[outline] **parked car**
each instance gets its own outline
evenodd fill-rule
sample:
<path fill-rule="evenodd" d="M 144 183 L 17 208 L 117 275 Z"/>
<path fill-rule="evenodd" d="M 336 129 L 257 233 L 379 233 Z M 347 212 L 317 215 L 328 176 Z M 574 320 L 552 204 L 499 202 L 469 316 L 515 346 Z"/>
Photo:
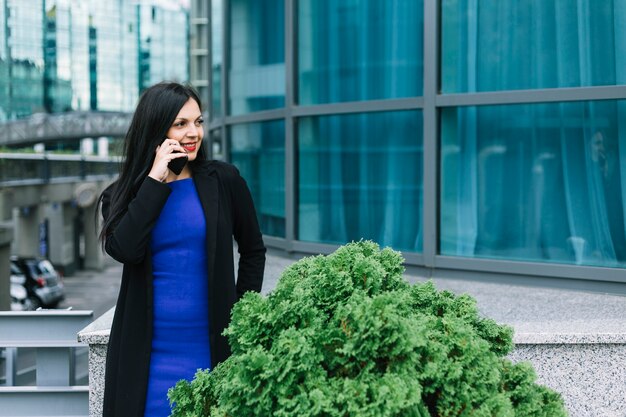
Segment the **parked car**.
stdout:
<path fill-rule="evenodd" d="M 56 307 L 65 297 L 65 292 L 62 278 L 52 265 L 47 259 L 34 258 L 11 257 L 11 263 L 18 267 L 26 278 L 24 286 L 28 294 L 32 310 L 39 307 L 52 308 Z"/>
<path fill-rule="evenodd" d="M 31 301 L 28 297 L 28 293 L 25 287 L 26 277 L 20 269 L 15 263 L 11 262 L 10 267 L 10 285 L 11 307 L 11 311 L 24 311 L 32 309 Z"/>

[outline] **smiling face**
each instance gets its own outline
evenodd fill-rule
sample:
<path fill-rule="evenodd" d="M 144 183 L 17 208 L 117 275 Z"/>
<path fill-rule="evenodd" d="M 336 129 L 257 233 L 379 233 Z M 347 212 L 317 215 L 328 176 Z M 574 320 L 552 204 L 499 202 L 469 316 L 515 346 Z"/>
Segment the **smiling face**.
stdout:
<path fill-rule="evenodd" d="M 167 132 L 167 138 L 177 140 L 187 152 L 189 161 L 195 160 L 202 143 L 203 135 L 203 118 L 198 104 L 194 99 L 190 98 L 179 111 L 172 125 Z"/>

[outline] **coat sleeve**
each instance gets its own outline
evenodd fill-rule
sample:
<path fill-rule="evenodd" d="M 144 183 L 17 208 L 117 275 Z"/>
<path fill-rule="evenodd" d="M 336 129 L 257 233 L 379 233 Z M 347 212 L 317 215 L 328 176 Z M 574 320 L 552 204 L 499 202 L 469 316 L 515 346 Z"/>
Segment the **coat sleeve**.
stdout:
<path fill-rule="evenodd" d="M 233 233 L 238 246 L 238 251 L 240 255 L 237 279 L 237 297 L 241 298 L 245 292 L 250 291 L 261 292 L 265 263 L 265 256 L 266 250 L 258 222 L 255 207 L 247 184 L 235 167 L 232 182 Z"/>
<path fill-rule="evenodd" d="M 113 258 L 119 262 L 129 264 L 137 264 L 143 262 L 149 243 L 152 230 L 171 191 L 168 186 L 151 178 L 147 177 L 140 187 L 136 195 L 130 203 L 127 210 L 112 231 L 107 234 L 105 240 L 105 251 Z M 102 212 L 105 220 L 109 216 L 111 193 L 111 187 L 104 191 L 102 199 Z"/>

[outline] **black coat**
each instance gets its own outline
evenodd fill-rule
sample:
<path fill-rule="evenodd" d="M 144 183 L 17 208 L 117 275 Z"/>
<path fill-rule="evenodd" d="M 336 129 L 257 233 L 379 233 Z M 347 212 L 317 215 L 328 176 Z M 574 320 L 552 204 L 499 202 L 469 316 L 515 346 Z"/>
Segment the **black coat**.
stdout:
<path fill-rule="evenodd" d="M 105 251 L 124 265 L 121 285 L 111 330 L 107 356 L 103 417 L 143 417 L 149 373 L 153 312 L 153 293 L 150 246 L 151 232 L 171 191 L 167 185 L 147 177 L 112 233 L 108 235 L 105 244 Z M 261 291 L 266 252 L 253 203 L 247 185 L 234 166 L 218 161 L 198 162 L 193 171 L 193 180 L 205 214 L 209 279 L 208 294 L 211 360 L 213 367 L 230 356 L 230 348 L 226 338 L 221 335 L 229 323 L 232 306 L 246 291 Z M 235 285 L 233 258 L 233 235 L 238 244 L 240 256 L 238 275 Z M 111 190 L 114 185 L 103 192 L 102 211 L 105 220 L 109 214 Z"/>

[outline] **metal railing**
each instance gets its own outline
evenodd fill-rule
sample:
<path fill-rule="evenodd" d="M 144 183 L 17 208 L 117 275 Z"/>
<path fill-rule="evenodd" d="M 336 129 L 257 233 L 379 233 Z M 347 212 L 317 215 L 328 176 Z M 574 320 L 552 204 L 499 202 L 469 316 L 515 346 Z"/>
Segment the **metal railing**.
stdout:
<path fill-rule="evenodd" d="M 0 417 L 9 416 L 88 416 L 89 390 L 88 385 L 76 385 L 76 376 L 75 359 L 76 349 L 85 349 L 86 344 L 77 341 L 77 333 L 92 321 L 93 312 L 89 311 L 45 310 L 29 312 L 0 312 L 0 348 L 4 350 L 5 384 L 0 386 Z M 35 350 L 35 385 L 16 385 L 18 352 L 23 349 Z"/>
<path fill-rule="evenodd" d="M 71 182 L 112 178 L 119 173 L 119 166 L 121 158 L 116 156 L 110 157 L 105 157 L 78 155 L 63 155 L 44 153 L 40 154 L 18 153 L 0 153 L 0 186 L 35 185 L 62 182 Z"/>

